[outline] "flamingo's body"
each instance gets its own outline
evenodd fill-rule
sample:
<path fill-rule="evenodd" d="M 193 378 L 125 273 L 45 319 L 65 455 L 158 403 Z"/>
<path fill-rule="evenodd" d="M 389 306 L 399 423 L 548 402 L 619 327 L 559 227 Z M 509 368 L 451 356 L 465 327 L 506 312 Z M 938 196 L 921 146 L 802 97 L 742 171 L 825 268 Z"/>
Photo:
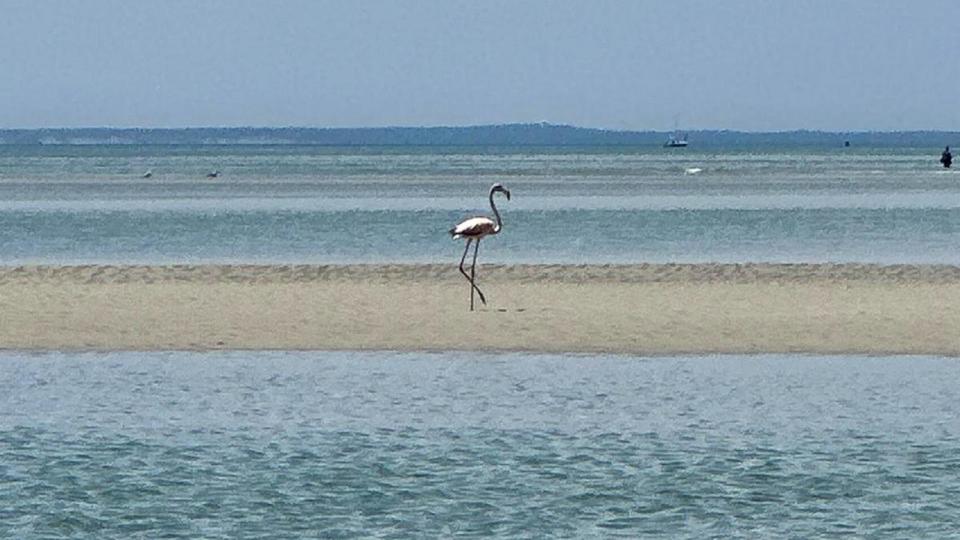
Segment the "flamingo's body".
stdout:
<path fill-rule="evenodd" d="M 494 194 L 498 192 L 504 193 L 507 199 L 510 200 L 510 192 L 498 182 L 491 187 L 489 194 L 489 200 L 491 208 L 497 221 L 485 216 L 467 218 L 448 231 L 454 239 L 463 238 L 467 240 L 464 252 L 460 262 L 459 270 L 471 284 L 470 311 L 474 311 L 474 292 L 478 293 L 482 303 L 486 304 L 485 297 L 475 282 L 475 268 L 480 240 L 486 236 L 498 234 L 502 228 L 502 221 L 493 199 Z M 466 273 L 463 265 L 472 242 L 475 242 L 473 259 L 470 274 Z"/>
<path fill-rule="evenodd" d="M 495 222 L 489 218 L 485 217 L 474 217 L 466 220 L 458 224 L 451 232 L 454 239 L 460 238 L 479 239 L 491 234 L 495 234 L 499 232 L 499 228 Z"/>

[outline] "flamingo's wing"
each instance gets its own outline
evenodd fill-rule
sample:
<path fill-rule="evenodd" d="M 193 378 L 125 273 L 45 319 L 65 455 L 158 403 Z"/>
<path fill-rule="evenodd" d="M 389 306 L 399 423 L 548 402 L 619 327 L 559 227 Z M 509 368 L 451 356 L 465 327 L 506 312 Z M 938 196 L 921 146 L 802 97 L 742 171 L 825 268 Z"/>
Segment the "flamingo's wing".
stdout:
<path fill-rule="evenodd" d="M 493 233 L 496 225 L 494 221 L 486 217 L 474 217 L 463 221 L 449 231 L 454 238 L 467 237 L 481 237 Z"/>

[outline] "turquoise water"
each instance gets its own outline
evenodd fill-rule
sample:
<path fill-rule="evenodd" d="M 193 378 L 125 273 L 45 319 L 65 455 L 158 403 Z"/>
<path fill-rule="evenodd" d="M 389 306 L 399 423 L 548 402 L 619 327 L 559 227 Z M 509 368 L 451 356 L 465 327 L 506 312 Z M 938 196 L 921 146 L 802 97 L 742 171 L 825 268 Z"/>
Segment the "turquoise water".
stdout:
<path fill-rule="evenodd" d="M 960 516 L 960 420 L 956 412 L 955 359 L 779 356 L 652 358 L 460 353 L 273 352 L 209 353 L 0 353 L 0 538 L 601 537 L 727 538 L 798 537 L 944 538 L 954 534 Z M 506 228 L 481 249 L 483 262 L 904 262 L 960 264 L 960 174 L 936 168 L 938 149 L 776 149 L 706 153 L 694 149 L 434 148 L 0 146 L 0 263 L 395 262 L 456 262 L 462 248 L 445 233 L 456 220 L 487 211 L 486 190 L 497 180 L 511 188 L 513 200 L 500 203 Z M 213 181 L 204 175 L 215 168 L 224 174 Z"/>
<path fill-rule="evenodd" d="M 53 263 L 281 262 L 286 263 L 443 262 L 457 259 L 460 243 L 451 241 L 445 231 L 464 217 L 489 211 L 485 197 L 492 182 L 505 182 L 515 197 L 500 204 L 505 222 L 503 234 L 484 243 L 484 262 L 801 262 L 960 263 L 960 171 L 938 169 L 935 150 L 885 149 L 778 149 L 706 153 L 693 150 L 650 149 L 534 148 L 521 149 L 393 147 L 361 148 L 242 146 L 227 147 L 25 146 L 0 148 L 0 264 Z M 218 168 L 224 175 L 208 180 L 204 174 Z M 153 177 L 139 178 L 148 169 Z"/>
<path fill-rule="evenodd" d="M 662 537 L 666 538 L 797 537 L 943 538 L 955 535 L 960 513 L 960 419 L 956 406 L 956 359 L 781 356 L 652 358 L 507 354 L 288 352 L 35 354 L 5 352 L 0 355 L 0 537 L 179 538 L 327 537 Z"/>

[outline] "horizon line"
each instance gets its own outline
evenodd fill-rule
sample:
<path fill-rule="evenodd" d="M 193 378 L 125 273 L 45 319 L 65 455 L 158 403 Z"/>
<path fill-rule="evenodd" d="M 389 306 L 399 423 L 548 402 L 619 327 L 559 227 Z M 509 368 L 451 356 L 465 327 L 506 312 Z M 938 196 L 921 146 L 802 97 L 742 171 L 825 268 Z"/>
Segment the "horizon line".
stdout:
<path fill-rule="evenodd" d="M 924 129 L 920 128 L 889 130 L 875 129 L 857 129 L 845 130 L 798 128 L 771 130 L 749 130 L 728 128 L 648 129 L 622 129 L 580 126 L 569 124 L 559 124 L 547 122 L 515 122 L 507 123 L 452 125 L 391 125 L 369 126 L 315 126 L 295 125 L 277 126 L 255 125 L 220 125 L 163 127 L 155 126 L 92 126 L 0 127 L 0 132 L 9 131 L 42 131 L 46 130 L 67 131 L 94 130 L 148 130 L 165 131 L 188 130 L 373 130 L 395 129 L 408 130 L 453 129 L 468 129 L 528 127 L 561 128 L 612 133 L 704 133 L 708 132 L 723 133 L 758 134 L 814 133 L 825 134 L 892 134 L 915 133 L 960 133 L 960 129 Z"/>

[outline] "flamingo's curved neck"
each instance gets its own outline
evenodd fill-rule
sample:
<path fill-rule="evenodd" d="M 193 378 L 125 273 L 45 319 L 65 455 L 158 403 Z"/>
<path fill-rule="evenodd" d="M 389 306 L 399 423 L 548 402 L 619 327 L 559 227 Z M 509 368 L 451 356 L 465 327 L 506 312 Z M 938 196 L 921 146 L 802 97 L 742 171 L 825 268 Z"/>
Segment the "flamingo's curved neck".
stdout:
<path fill-rule="evenodd" d="M 496 225 L 494 233 L 498 233 L 502 227 L 502 220 L 500 215 L 495 205 L 493 195 L 494 197 L 494 192 L 492 189 L 489 194 L 489 200 L 491 208 L 496 218 Z"/>

